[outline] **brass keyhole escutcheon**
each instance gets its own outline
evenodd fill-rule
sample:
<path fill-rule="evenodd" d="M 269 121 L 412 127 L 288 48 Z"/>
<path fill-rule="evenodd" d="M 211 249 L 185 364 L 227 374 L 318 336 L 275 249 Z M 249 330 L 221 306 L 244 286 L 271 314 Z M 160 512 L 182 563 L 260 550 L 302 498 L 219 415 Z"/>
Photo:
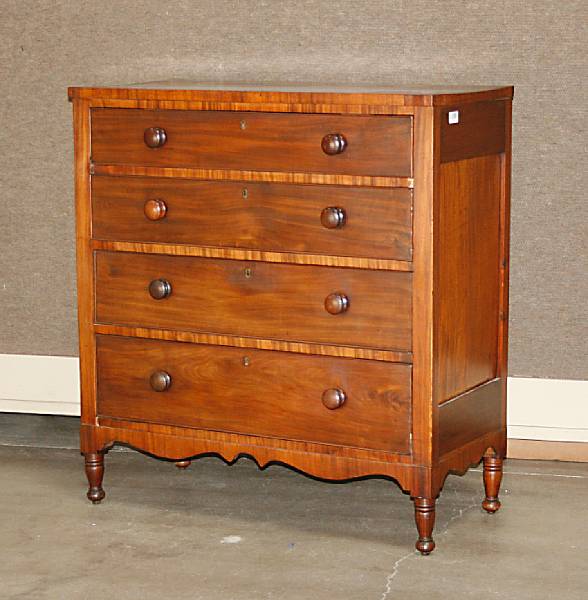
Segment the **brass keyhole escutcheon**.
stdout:
<path fill-rule="evenodd" d="M 242 194 L 243 199 L 247 199 L 248 197 L 248 189 L 243 187 Z"/>
<path fill-rule="evenodd" d="M 250 366 L 251 362 L 250 358 L 248 356 L 244 356 L 242 360 L 243 366 L 246 367 Z"/>
<path fill-rule="evenodd" d="M 241 120 L 240 123 L 240 128 L 241 130 L 245 130 L 247 126 L 247 124 L 245 120 Z"/>
<path fill-rule="evenodd" d="M 245 268 L 244 271 L 244 275 L 246 279 L 248 279 L 252 277 L 252 269 L 250 268 Z"/>

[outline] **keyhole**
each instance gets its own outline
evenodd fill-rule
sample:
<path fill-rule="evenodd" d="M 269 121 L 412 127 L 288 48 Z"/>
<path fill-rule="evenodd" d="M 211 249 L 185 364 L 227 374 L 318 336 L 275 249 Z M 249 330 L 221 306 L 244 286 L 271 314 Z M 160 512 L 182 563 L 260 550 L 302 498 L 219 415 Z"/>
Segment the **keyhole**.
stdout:
<path fill-rule="evenodd" d="M 244 271 L 245 278 L 250 279 L 252 275 L 252 271 L 251 268 L 245 268 Z"/>
<path fill-rule="evenodd" d="M 245 199 L 249 198 L 248 197 L 248 189 L 246 188 L 245 187 L 242 191 L 242 197 Z"/>
<path fill-rule="evenodd" d="M 251 362 L 250 358 L 248 356 L 244 356 L 242 360 L 243 366 L 247 367 L 250 366 Z"/>
<path fill-rule="evenodd" d="M 241 120 L 240 122 L 240 126 L 241 130 L 242 130 L 246 129 L 247 125 L 245 120 Z"/>

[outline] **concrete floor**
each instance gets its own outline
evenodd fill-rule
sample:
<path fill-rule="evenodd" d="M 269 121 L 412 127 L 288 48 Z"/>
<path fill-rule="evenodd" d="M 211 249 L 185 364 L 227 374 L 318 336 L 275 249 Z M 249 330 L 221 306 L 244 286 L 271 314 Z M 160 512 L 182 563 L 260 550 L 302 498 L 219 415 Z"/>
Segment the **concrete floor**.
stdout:
<path fill-rule="evenodd" d="M 588 535 L 588 464 L 508 461 L 503 486 L 503 508 L 493 517 L 481 511 L 482 486 L 479 468 L 462 477 L 449 476 L 438 504 L 436 533 L 437 549 L 430 557 L 422 557 L 412 550 L 415 539 L 412 502 L 392 482 L 374 479 L 341 484 L 322 483 L 277 466 L 261 471 L 246 458 L 231 467 L 214 458 L 199 459 L 186 472 L 135 452 L 112 452 L 108 454 L 105 481 L 107 499 L 96 507 L 85 500 L 86 482 L 77 446 L 77 419 L 0 414 L 0 598 L 14 600 L 89 600 L 109 598 L 120 600 L 299 600 L 486 599 L 586 599 L 588 595 L 588 562 L 584 548 Z"/>

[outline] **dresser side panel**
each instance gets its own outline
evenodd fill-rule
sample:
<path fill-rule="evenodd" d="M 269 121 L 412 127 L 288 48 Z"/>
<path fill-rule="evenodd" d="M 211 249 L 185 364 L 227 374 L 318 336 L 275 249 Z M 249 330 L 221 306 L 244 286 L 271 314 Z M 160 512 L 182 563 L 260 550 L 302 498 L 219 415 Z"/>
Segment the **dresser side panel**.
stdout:
<path fill-rule="evenodd" d="M 438 226 L 436 231 L 435 260 L 435 393 L 437 401 L 441 403 L 497 376 L 498 352 L 498 321 L 500 290 L 499 266 L 500 254 L 500 210 L 502 167 L 500 155 L 491 155 L 441 164 L 439 173 Z"/>
<path fill-rule="evenodd" d="M 439 122 L 440 130 L 440 158 L 443 163 L 481 156 L 504 153 L 507 141 L 506 130 L 506 107 L 507 101 L 493 102 L 480 102 L 463 105 L 450 105 L 441 109 Z"/>
<path fill-rule="evenodd" d="M 439 424 L 440 428 L 439 447 L 440 454 L 444 455 L 490 432 L 500 431 L 502 422 L 501 413 L 501 379 L 494 379 L 447 402 L 439 407 Z M 478 457 L 486 449 L 482 448 Z"/>

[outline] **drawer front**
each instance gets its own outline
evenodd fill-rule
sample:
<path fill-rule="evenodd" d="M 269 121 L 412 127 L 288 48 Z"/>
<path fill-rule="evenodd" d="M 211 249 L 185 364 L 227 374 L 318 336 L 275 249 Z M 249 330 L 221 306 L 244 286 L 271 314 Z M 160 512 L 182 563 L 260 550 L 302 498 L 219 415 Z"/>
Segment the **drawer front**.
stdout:
<path fill-rule="evenodd" d="M 354 116 L 216 111 L 193 111 L 118 109 L 99 109 L 92 109 L 92 157 L 95 162 L 114 164 L 134 164 L 165 167 L 171 166 L 210 169 L 237 169 L 263 171 L 308 172 L 357 175 L 392 176 L 410 176 L 412 171 L 411 158 L 411 118 L 400 116 Z M 345 141 L 341 144 L 341 138 L 324 138 L 332 135 L 342 135 Z M 327 154 L 323 149 L 323 143 L 327 151 L 343 150 L 336 154 Z"/>
<path fill-rule="evenodd" d="M 398 452 L 408 452 L 411 366 L 372 361 L 301 355 L 297 354 L 106 336 L 97 336 L 98 383 L 98 415 L 140 421 L 350 446 Z"/>
<path fill-rule="evenodd" d="M 93 236 L 100 239 L 185 244 L 267 250 L 410 260 L 412 248 L 412 195 L 409 189 L 388 189 L 255 183 L 211 182 L 141 178 L 94 177 L 92 182 Z"/>
<path fill-rule="evenodd" d="M 148 327 L 197 331 L 296 341 L 304 341 L 409 351 L 411 346 L 411 273 L 364 270 L 230 260 L 108 252 L 96 252 L 96 316 L 98 322 Z M 152 295 L 165 297 L 155 300 Z"/>

